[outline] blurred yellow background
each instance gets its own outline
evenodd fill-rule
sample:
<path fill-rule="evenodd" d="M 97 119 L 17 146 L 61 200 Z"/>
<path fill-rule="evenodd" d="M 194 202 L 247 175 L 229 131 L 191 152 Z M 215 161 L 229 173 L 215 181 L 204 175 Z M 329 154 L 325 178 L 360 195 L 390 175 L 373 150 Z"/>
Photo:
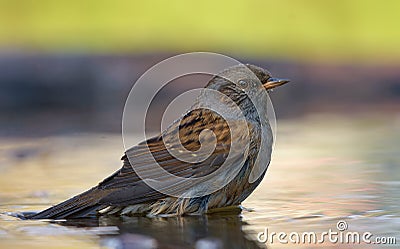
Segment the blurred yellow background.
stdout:
<path fill-rule="evenodd" d="M 252 63 L 268 69 L 274 76 L 292 79 L 292 84 L 277 91 L 272 95 L 278 117 L 296 117 L 312 113 L 352 113 L 356 110 L 379 112 L 399 111 L 400 95 L 400 28 L 399 1 L 342 0 L 330 1 L 309 0 L 297 1 L 282 0 L 268 1 L 255 0 L 243 1 L 234 0 L 230 1 L 132 1 L 24 0 L 12 1 L 0 0 L 0 108 L 1 134 L 24 134 L 39 130 L 46 134 L 74 131 L 120 131 L 120 118 L 126 96 L 135 80 L 150 67 L 168 57 L 185 52 L 205 51 L 225 54 L 246 63 Z M 183 85 L 176 85 L 171 89 L 179 89 Z M 46 123 L 46 127 L 35 124 Z"/>
<path fill-rule="evenodd" d="M 257 0 L 241 1 L 237 0 L 225 1 L 186 1 L 182 0 L 168 1 L 98 1 L 94 0 L 80 1 L 22 0 L 14 1 L 0 0 L 0 45 L 3 49 L 51 52 L 56 51 L 83 51 L 93 53 L 111 53 L 173 51 L 179 52 L 190 51 L 211 51 L 256 57 L 268 56 L 274 58 L 340 60 L 373 61 L 377 60 L 400 60 L 400 17 L 398 13 L 400 9 L 400 2 L 395 0 L 381 1 L 346 0 L 324 1 L 315 0 L 295 1 L 284 0 L 268 1 Z"/>

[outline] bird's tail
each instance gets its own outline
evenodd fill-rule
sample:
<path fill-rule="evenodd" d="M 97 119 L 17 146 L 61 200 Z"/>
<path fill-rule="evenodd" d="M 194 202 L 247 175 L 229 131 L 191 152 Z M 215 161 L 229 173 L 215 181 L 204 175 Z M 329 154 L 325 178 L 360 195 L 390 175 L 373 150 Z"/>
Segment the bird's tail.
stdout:
<path fill-rule="evenodd" d="M 80 218 L 93 216 L 97 213 L 95 212 L 103 207 L 99 202 L 100 199 L 105 196 L 106 191 L 98 189 L 99 188 L 95 187 L 83 193 L 69 199 L 61 203 L 47 209 L 36 214 L 29 216 L 25 218 L 32 219 L 57 219 L 76 218 Z"/>

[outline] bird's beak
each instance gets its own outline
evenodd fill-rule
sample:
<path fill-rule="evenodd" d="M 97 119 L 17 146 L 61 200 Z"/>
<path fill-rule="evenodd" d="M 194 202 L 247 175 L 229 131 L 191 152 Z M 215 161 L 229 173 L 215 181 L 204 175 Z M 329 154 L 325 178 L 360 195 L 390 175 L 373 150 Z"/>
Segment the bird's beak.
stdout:
<path fill-rule="evenodd" d="M 283 85 L 291 81 L 287 79 L 271 78 L 264 84 L 263 85 L 266 90 L 272 89 L 279 86 Z"/>

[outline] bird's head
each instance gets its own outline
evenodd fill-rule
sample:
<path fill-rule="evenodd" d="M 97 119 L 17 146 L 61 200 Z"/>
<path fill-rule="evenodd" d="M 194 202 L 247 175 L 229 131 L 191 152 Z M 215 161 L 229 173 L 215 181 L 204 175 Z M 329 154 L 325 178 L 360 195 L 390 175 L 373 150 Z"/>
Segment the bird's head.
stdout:
<path fill-rule="evenodd" d="M 260 67 L 249 64 L 244 65 L 242 64 L 228 68 L 212 78 L 207 85 L 206 88 L 216 90 L 227 96 L 235 102 L 245 114 L 254 111 L 254 101 L 263 101 L 265 98 L 259 98 L 259 94 L 265 94 L 265 91 L 269 91 L 277 87 L 285 84 L 289 82 L 289 80 L 276 78 L 272 77 L 269 71 Z M 258 103 L 264 105 L 267 103 Z"/>
<path fill-rule="evenodd" d="M 275 78 L 271 76 L 270 72 L 260 67 L 249 64 L 246 64 L 246 67 L 250 69 L 260 81 L 264 89 L 267 90 L 267 91 L 287 83 L 291 80 L 285 79 Z"/>

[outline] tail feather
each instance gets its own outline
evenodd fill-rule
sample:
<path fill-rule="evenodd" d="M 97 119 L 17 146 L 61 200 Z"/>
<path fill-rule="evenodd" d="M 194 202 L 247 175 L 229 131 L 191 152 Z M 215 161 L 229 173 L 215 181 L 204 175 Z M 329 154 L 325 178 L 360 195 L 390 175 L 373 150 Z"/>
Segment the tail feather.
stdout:
<path fill-rule="evenodd" d="M 92 216 L 96 215 L 96 211 L 102 208 L 102 205 L 98 203 L 101 198 L 105 196 L 107 191 L 101 190 L 95 187 L 85 192 L 56 205 L 38 213 L 26 218 L 33 219 L 55 219 L 76 218 L 80 218 L 85 217 Z"/>

